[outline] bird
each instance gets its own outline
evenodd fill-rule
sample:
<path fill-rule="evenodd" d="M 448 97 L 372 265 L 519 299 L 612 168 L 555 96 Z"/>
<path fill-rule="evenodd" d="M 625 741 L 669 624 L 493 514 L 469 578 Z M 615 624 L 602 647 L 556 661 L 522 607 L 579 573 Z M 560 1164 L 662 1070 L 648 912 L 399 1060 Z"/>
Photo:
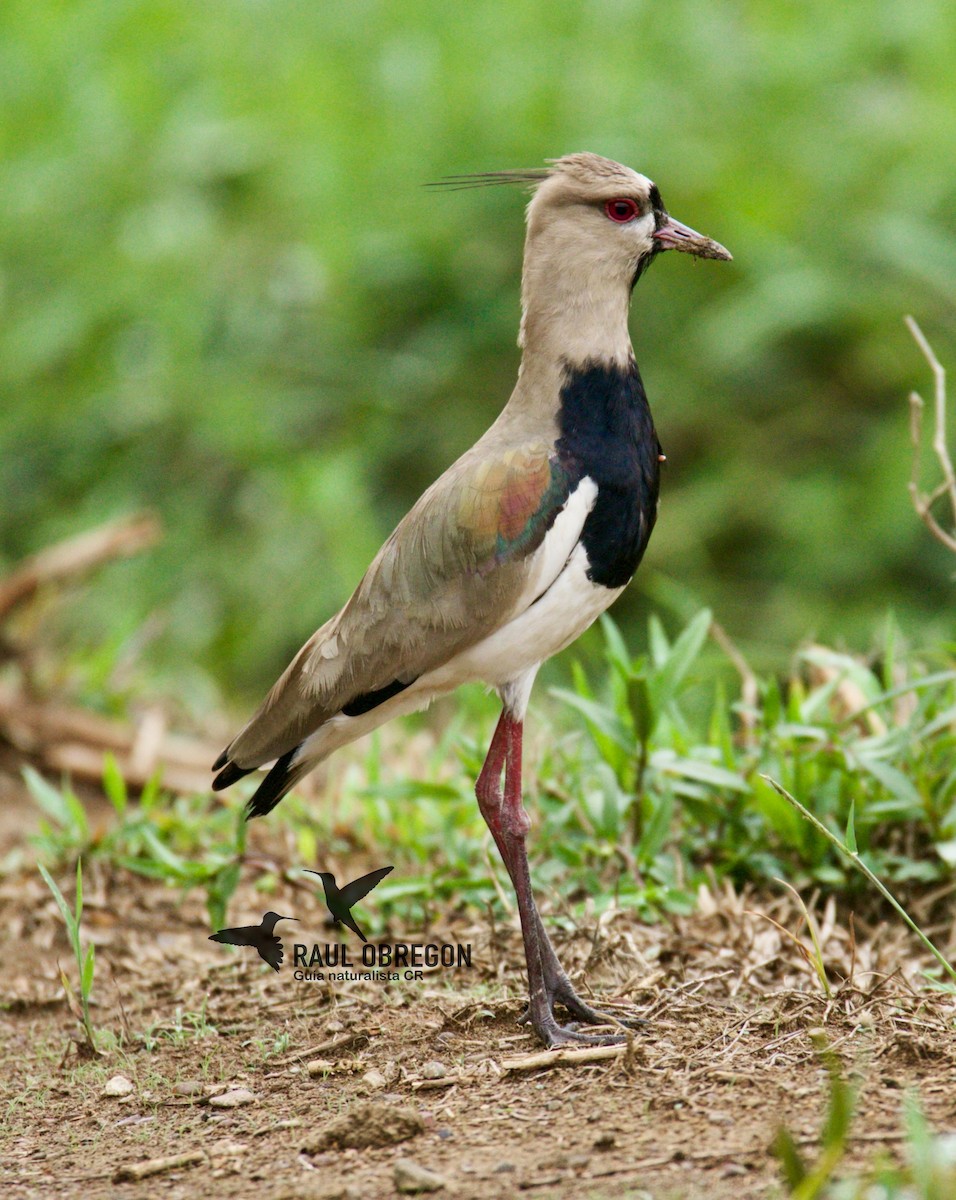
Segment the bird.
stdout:
<path fill-rule="evenodd" d="M 387 866 L 366 874 L 339 889 L 332 873 L 307 870 L 321 878 L 327 906 L 335 924 L 344 924 L 359 936 L 364 943 L 367 939 L 350 912 L 351 908 L 374 888 L 393 870 L 393 866 Z"/>
<path fill-rule="evenodd" d="M 670 217 L 654 181 L 625 165 L 593 153 L 572 153 L 541 168 L 449 177 L 440 185 L 454 188 L 515 184 L 528 186 L 518 342 L 522 355 L 515 389 L 492 426 L 426 490 L 386 541 L 347 603 L 302 646 L 254 715 L 213 764 L 216 791 L 274 761 L 246 807 L 249 817 L 266 815 L 298 781 L 334 751 L 400 714 L 420 709 L 466 682 L 481 681 L 495 689 L 503 707 L 475 786 L 477 803 L 514 885 L 530 990 L 522 1018 L 546 1047 L 621 1041 L 620 1028 L 589 1033 L 585 1026 L 608 1026 L 608 1017 L 578 997 L 551 944 L 533 898 L 527 850 L 530 819 L 522 803 L 522 730 L 533 682 L 541 663 L 569 645 L 619 596 L 638 568 L 655 523 L 663 455 L 630 338 L 628 320 L 632 291 L 653 261 L 672 249 L 704 259 L 731 260 L 725 247 Z"/>
<path fill-rule="evenodd" d="M 281 941 L 274 933 L 274 929 L 279 920 L 299 920 L 293 917 L 282 916 L 270 910 L 264 914 L 260 925 L 223 929 L 210 936 L 208 940 L 238 946 L 249 946 L 255 948 L 260 957 L 277 972 L 283 960 L 283 949 Z"/>

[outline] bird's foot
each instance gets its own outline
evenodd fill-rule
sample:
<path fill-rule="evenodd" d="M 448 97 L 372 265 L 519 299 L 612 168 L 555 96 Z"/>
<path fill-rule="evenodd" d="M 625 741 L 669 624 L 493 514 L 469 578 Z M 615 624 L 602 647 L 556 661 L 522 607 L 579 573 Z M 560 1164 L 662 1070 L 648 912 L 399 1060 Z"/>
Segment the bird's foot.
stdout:
<path fill-rule="evenodd" d="M 561 1025 L 553 1013 L 549 1013 L 540 1021 L 536 1022 L 529 1017 L 531 1023 L 537 1036 L 548 1049 L 586 1045 L 609 1046 L 622 1045 L 627 1042 L 627 1032 L 580 1033 L 576 1025 Z"/>
<path fill-rule="evenodd" d="M 627 1039 L 628 1030 L 639 1030 L 648 1024 L 645 1020 L 636 1016 L 620 1017 L 613 1013 L 593 1008 L 578 996 L 566 975 L 562 972 L 560 976 L 547 982 L 545 989 L 543 1010 L 537 1020 L 530 1001 L 517 1022 L 521 1025 L 531 1025 L 541 1040 L 550 1048 L 563 1045 L 583 1043 L 605 1045 L 623 1044 Z M 554 1011 L 557 1004 L 563 1007 L 574 1020 L 566 1025 L 560 1024 Z M 580 1031 L 581 1025 L 607 1028 L 605 1033 L 585 1033 Z"/>

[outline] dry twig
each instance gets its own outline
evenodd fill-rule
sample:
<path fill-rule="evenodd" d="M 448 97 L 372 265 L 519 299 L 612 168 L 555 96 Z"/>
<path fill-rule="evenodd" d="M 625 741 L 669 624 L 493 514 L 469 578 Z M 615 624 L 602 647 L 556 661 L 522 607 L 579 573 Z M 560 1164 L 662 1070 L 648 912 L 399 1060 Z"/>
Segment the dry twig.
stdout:
<path fill-rule="evenodd" d="M 501 1060 L 500 1066 L 505 1071 L 522 1072 L 541 1068 L 548 1069 L 560 1066 L 574 1066 L 584 1063 L 597 1062 L 622 1056 L 628 1047 L 624 1044 L 603 1046 L 591 1046 L 580 1049 L 570 1048 L 543 1051 L 528 1055 L 515 1057 Z"/>
<path fill-rule="evenodd" d="M 937 541 L 956 554 L 956 475 L 946 446 L 946 379 L 945 372 L 917 323 L 912 317 L 907 316 L 904 321 L 932 371 L 934 378 L 934 428 L 932 447 L 942 471 L 943 479 L 930 493 L 924 493 L 919 486 L 921 459 L 924 402 L 917 392 L 910 393 L 910 428 L 913 451 L 912 473 L 908 487 L 915 511 Z M 939 524 L 931 510 L 934 504 L 944 496 L 948 497 L 952 513 L 954 532 L 950 533 Z"/>
<path fill-rule="evenodd" d="M 130 722 L 113 720 L 79 708 L 37 698 L 29 684 L 28 656 L 22 654 L 23 684 L 0 687 L 0 741 L 35 759 L 46 769 L 97 783 L 102 779 L 104 754 L 111 752 L 127 785 L 140 791 L 160 768 L 165 786 L 173 791 L 189 793 L 208 789 L 209 765 L 217 747 L 201 740 L 169 733 L 163 713 L 153 708 Z M 117 519 L 44 549 L 26 559 L 0 582 L 0 624 L 42 588 L 68 582 L 114 559 L 128 557 L 155 545 L 163 533 L 157 516 L 144 512 Z"/>
<path fill-rule="evenodd" d="M 161 537 L 161 527 L 157 518 L 151 513 L 140 513 L 119 519 L 53 545 L 24 560 L 13 572 L 0 582 L 0 620 L 4 619 L 17 605 L 33 596 L 41 586 L 82 574 L 101 564 L 116 558 L 130 556 L 153 545 Z"/>
<path fill-rule="evenodd" d="M 205 1160 L 205 1154 L 200 1151 L 192 1151 L 173 1156 L 148 1160 L 120 1166 L 113 1175 L 113 1182 L 139 1181 L 148 1177 L 185 1167 L 197 1165 Z"/>
<path fill-rule="evenodd" d="M 710 635 L 734 666 L 741 678 L 741 692 L 742 706 L 739 714 L 744 742 L 748 745 L 752 743 L 759 699 L 759 687 L 756 675 L 741 652 L 718 621 L 712 619 L 709 629 Z"/>
<path fill-rule="evenodd" d="M 206 790 L 209 782 L 209 764 L 215 752 L 215 745 L 202 740 L 166 732 L 164 722 L 157 721 L 157 714 L 148 711 L 136 724 L 115 720 L 81 709 L 51 702 L 37 703 L 24 697 L 18 689 L 0 688 L 0 739 L 40 761 L 46 769 L 96 783 L 102 780 L 104 753 L 112 753 L 127 785 L 141 790 L 157 770 L 162 769 L 164 786 L 173 791 L 187 793 Z"/>

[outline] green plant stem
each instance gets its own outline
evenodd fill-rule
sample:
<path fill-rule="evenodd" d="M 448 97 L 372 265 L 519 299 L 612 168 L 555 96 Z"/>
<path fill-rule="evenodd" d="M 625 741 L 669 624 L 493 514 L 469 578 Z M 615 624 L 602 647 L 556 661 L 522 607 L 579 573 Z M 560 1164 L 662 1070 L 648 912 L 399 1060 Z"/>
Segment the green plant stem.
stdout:
<path fill-rule="evenodd" d="M 83 909 L 82 872 L 82 859 L 77 859 L 75 908 L 72 912 L 61 891 L 43 865 L 37 864 L 40 872 L 54 898 L 65 924 L 79 975 L 81 1019 L 90 1049 L 96 1053 L 96 1039 L 92 1024 L 89 1002 L 93 982 L 94 960 L 94 946 L 89 946 L 84 955 L 80 937 L 80 925 Z M 65 974 L 60 967 L 61 980 L 69 999 L 71 995 L 71 987 Z"/>
<path fill-rule="evenodd" d="M 881 881 L 862 860 L 858 853 L 850 850 L 832 831 L 775 780 L 766 774 L 760 776 L 783 798 L 789 803 L 855 865 L 868 880 L 875 886 L 943 967 L 952 980 L 956 983 L 956 969 L 910 917 L 902 906 Z"/>

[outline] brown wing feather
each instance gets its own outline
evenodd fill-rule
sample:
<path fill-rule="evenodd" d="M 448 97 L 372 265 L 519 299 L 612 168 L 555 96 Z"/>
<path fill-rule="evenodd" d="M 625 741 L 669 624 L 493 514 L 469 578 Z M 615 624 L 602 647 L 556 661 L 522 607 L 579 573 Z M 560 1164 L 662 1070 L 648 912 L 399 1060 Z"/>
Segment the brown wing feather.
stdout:
<path fill-rule="evenodd" d="M 400 681 L 410 682 L 486 636 L 509 614 L 520 596 L 532 556 L 568 498 L 574 482 L 553 456 L 553 446 L 539 442 L 512 448 L 485 460 L 466 455 L 426 492 L 387 540 L 346 606 L 307 641 L 269 693 L 261 708 L 225 752 L 225 758 L 247 770 L 288 752 L 356 697 Z"/>

